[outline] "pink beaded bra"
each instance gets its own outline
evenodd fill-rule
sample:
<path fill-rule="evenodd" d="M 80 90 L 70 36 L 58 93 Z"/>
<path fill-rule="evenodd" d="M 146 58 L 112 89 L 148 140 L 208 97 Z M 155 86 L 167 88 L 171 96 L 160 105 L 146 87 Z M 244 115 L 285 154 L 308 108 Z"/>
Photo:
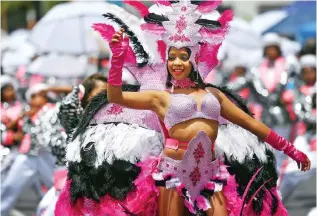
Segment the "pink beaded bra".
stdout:
<path fill-rule="evenodd" d="M 165 126 L 168 130 L 178 123 L 194 119 L 200 118 L 219 121 L 220 113 L 220 106 L 219 102 L 212 93 L 208 92 L 203 97 L 200 109 L 199 110 L 197 106 L 197 102 L 190 96 L 185 94 L 171 94 L 171 99 L 169 107 L 164 119 Z"/>

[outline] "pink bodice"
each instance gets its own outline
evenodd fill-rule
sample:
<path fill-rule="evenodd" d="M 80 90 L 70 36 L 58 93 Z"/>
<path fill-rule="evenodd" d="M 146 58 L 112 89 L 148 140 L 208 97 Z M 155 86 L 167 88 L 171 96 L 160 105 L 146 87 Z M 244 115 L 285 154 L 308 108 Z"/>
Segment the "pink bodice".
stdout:
<path fill-rule="evenodd" d="M 219 121 L 220 115 L 220 110 L 221 110 L 219 102 L 212 93 L 208 92 L 203 97 L 202 102 L 200 108 L 197 107 L 197 102 L 191 96 L 184 94 L 171 94 L 169 107 L 164 119 L 165 126 L 168 130 L 178 123 L 186 121 L 193 119 L 201 118 L 206 119 Z"/>

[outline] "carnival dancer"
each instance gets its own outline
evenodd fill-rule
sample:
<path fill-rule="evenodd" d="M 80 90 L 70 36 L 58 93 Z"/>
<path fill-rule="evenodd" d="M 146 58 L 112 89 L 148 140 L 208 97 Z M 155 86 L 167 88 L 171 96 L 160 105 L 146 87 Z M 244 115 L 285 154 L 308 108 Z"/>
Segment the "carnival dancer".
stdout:
<path fill-rule="evenodd" d="M 293 110 L 296 116 L 298 122 L 296 124 L 296 137 L 294 142 L 294 146 L 308 155 L 314 165 L 316 164 L 316 57 L 313 55 L 305 55 L 300 58 L 301 72 L 301 77 L 298 88 L 288 93 L 288 99 L 293 106 Z M 282 196 L 286 199 L 290 196 L 298 183 L 315 175 L 316 169 L 315 165 L 308 173 L 300 173 L 288 158 L 283 163 L 279 180 L 280 184 L 280 189 Z"/>
<path fill-rule="evenodd" d="M 238 94 L 246 101 L 249 108 L 253 116 L 257 120 L 261 120 L 262 118 L 263 109 L 266 109 L 263 105 L 267 103 L 268 101 L 269 92 L 265 87 L 257 72 L 254 68 L 249 69 L 245 62 L 237 60 L 234 66 L 234 70 L 232 74 L 228 83 L 228 86 L 232 88 L 234 91 L 238 91 Z"/>
<path fill-rule="evenodd" d="M 70 142 L 67 147 L 68 177 L 68 181 L 58 200 L 56 207 L 55 215 L 122 215 L 127 210 L 140 215 L 151 215 L 156 205 L 156 194 L 153 190 L 154 183 L 149 172 L 150 168 L 144 170 L 135 164 L 142 161 L 149 156 L 157 156 L 161 153 L 163 145 L 163 140 L 157 118 L 150 111 L 137 111 L 109 103 L 106 97 L 106 91 L 103 91 L 91 99 L 83 114 L 79 124 L 78 124 Z M 140 87 L 128 84 L 135 83 L 133 76 L 129 75 L 130 72 L 126 71 L 123 73 L 124 91 L 138 91 Z M 148 83 L 140 88 L 152 88 L 155 83 Z M 145 74 L 134 74 L 139 78 L 139 83 L 143 84 L 141 76 Z M 103 204 L 99 205 L 97 204 L 102 200 Z M 130 201 L 129 205 L 125 205 L 127 201 Z"/>
<path fill-rule="evenodd" d="M 22 118 L 21 114 L 25 108 L 21 101 L 20 102 L 16 96 L 16 83 L 13 78 L 7 75 L 1 75 L 0 79 L 1 93 L 1 105 L 0 109 L 1 113 L 1 152 L 7 151 L 9 153 L 2 155 L 1 164 L 1 181 L 3 182 L 5 178 L 6 174 L 18 153 L 18 148 L 20 143 L 23 138 L 23 133 L 21 129 L 21 124 L 18 123 Z"/>
<path fill-rule="evenodd" d="M 265 107 L 262 121 L 271 127 L 280 134 L 288 139 L 290 138 L 291 130 L 291 126 L 290 117 L 288 112 L 285 106 L 281 102 L 281 97 L 286 88 L 289 79 L 293 74 L 296 67 L 294 61 L 293 63 L 293 58 L 284 57 L 281 50 L 281 38 L 277 34 L 273 33 L 268 33 L 263 36 L 264 55 L 264 59 L 259 66 L 258 71 L 260 77 L 269 93 L 268 102 L 267 104 L 270 104 L 270 107 Z"/>
<path fill-rule="evenodd" d="M 62 126 L 65 131 L 67 136 L 67 140 L 63 143 L 57 143 L 51 146 L 51 150 L 52 154 L 56 157 L 56 167 L 54 173 L 54 177 L 53 186 L 45 195 L 39 204 L 35 215 L 42 216 L 47 216 L 54 215 L 55 205 L 61 190 L 64 186 L 66 182 L 67 175 L 66 160 L 66 147 L 68 142 L 72 139 L 72 135 L 80 120 L 82 116 L 84 109 L 88 104 L 92 97 L 96 96 L 100 92 L 106 89 L 107 83 L 107 78 L 99 74 L 95 74 L 86 78 L 83 83 L 78 86 L 74 86 L 72 92 L 67 95 L 61 102 L 56 105 L 58 106 L 57 113 L 58 117 Z"/>
<path fill-rule="evenodd" d="M 132 109 L 150 110 L 156 113 L 165 128 L 165 147 L 152 176 L 159 189 L 157 215 L 176 215 L 195 214 L 220 215 L 288 215 L 277 194 L 276 185 L 277 175 L 274 166 L 274 157 L 269 145 L 281 151 L 289 156 L 297 162 L 302 171 L 310 169 L 310 162 L 306 155 L 295 149 L 293 145 L 262 123 L 255 120 L 232 103 L 223 92 L 215 88 L 206 86 L 202 81 L 213 67 L 217 65 L 217 52 L 228 29 L 228 23 L 232 18 L 232 13 L 226 10 L 217 21 L 208 20 L 201 18 L 202 14 L 212 12 L 220 2 L 216 1 L 203 2 L 199 1 L 183 1 L 172 3 L 165 1 L 160 1 L 156 3 L 167 5 L 169 11 L 164 15 L 149 13 L 141 2 L 131 2 L 145 17 L 146 23 L 141 28 L 160 34 L 162 38 L 158 43 L 163 59 L 167 59 L 167 63 L 161 65 L 160 69 L 166 67 L 167 71 L 159 70 L 167 75 L 167 85 L 172 87 L 166 91 L 122 92 L 122 72 L 126 59 L 131 59 L 131 50 L 129 39 L 131 34 L 129 28 L 113 14 L 107 13 L 105 17 L 119 24 L 123 29 L 115 33 L 110 43 L 110 47 L 113 53 L 109 75 L 107 93 L 109 101 Z M 106 207 L 106 200 L 100 200 L 100 205 Z M 102 34 L 109 26 L 103 26 L 103 30 L 99 29 Z M 212 143 L 216 143 L 216 152 L 212 147 Z M 259 139 L 269 144 L 260 143 Z M 128 36 L 123 37 L 124 31 Z M 227 170 L 225 163 L 230 166 Z M 238 172 L 245 168 L 243 173 Z M 136 38 L 131 38 L 132 43 Z"/>
<path fill-rule="evenodd" d="M 1 215 L 8 215 L 9 212 L 14 205 L 17 199 L 27 185 L 35 181 L 49 189 L 52 185 L 52 180 L 55 163 L 55 157 L 50 152 L 49 146 L 54 142 L 62 142 L 65 138 L 65 137 L 61 130 L 62 129 L 54 115 L 55 111 L 54 104 L 48 103 L 48 94 L 44 93 L 47 85 L 43 84 L 39 84 L 30 88 L 26 93 L 27 100 L 30 106 L 30 110 L 24 115 L 22 128 L 24 135 L 23 139 L 19 148 L 19 154 L 15 159 L 1 187 L 1 196 L 2 200 L 1 205 Z"/>
<path fill-rule="evenodd" d="M 163 137 L 158 119 L 152 111 L 130 109 L 108 102 L 105 91 L 93 98 L 86 108 L 83 117 L 74 134 L 72 142 L 67 147 L 66 158 L 68 162 L 68 180 L 66 186 L 60 195 L 56 206 L 55 215 L 108 215 L 115 216 L 126 215 L 130 212 L 136 215 L 151 215 L 155 214 L 157 204 L 156 200 L 157 194 L 155 185 L 151 175 L 152 164 L 143 161 L 150 156 L 157 159 L 163 148 Z M 126 66 L 123 73 L 123 89 L 127 91 L 143 91 L 152 89 L 161 90 L 165 89 L 166 75 L 156 72 L 164 69 L 164 65 L 160 64 L 141 69 L 137 66 L 160 61 L 160 55 L 157 50 L 149 47 L 157 45 L 151 41 L 152 37 L 146 37 L 140 28 L 141 20 L 117 6 L 109 6 L 108 10 L 115 13 L 121 20 L 125 20 L 126 24 L 122 22 L 119 23 L 132 30 L 128 32 L 131 38 L 130 57 L 125 60 Z M 106 24 L 97 24 L 93 26 L 95 30 L 102 32 L 102 36 L 110 40 L 115 32 L 115 28 L 119 29 L 120 24 L 111 21 Z M 124 83 L 135 83 L 134 79 L 138 82 L 139 86 L 129 85 Z M 124 77 L 134 77 L 132 82 Z"/>

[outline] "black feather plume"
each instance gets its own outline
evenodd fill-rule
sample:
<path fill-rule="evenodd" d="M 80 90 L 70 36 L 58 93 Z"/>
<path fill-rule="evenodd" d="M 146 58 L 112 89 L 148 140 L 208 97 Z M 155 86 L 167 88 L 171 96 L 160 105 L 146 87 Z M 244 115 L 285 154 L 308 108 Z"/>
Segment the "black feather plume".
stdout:
<path fill-rule="evenodd" d="M 139 68 L 140 67 L 146 66 L 149 60 L 149 56 L 147 52 L 144 49 L 142 45 L 138 39 L 135 35 L 129 28 L 121 19 L 110 13 L 106 13 L 108 14 L 103 14 L 104 17 L 116 23 L 122 28 L 123 28 L 125 33 L 129 36 L 129 38 L 132 43 L 132 47 L 135 54 L 137 58 L 137 62 Z"/>

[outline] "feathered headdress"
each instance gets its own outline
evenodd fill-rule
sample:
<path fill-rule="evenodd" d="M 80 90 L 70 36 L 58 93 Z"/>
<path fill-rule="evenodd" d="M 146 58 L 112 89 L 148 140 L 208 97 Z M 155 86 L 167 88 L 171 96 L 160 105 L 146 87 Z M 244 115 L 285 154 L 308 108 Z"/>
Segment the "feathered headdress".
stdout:
<path fill-rule="evenodd" d="M 156 40 L 157 50 L 160 55 L 162 62 L 166 63 L 166 56 L 170 47 L 177 47 L 175 48 L 187 47 L 192 50 L 190 60 L 194 67 L 199 72 L 202 79 L 205 79 L 208 74 L 218 64 L 217 53 L 229 29 L 229 23 L 233 17 L 232 11 L 226 11 L 216 20 L 204 19 L 205 16 L 215 12 L 215 10 L 222 1 L 196 1 L 184 0 L 176 1 L 156 0 L 152 1 L 165 10 L 161 14 L 151 13 L 149 9 L 140 1 L 129 1 L 127 0 L 123 2 L 135 7 L 144 18 L 145 23 L 140 24 L 141 29 L 145 32 L 149 32 L 156 35 Z M 143 49 L 141 44 L 132 32 L 128 26 L 113 14 L 107 12 L 104 16 L 120 25 L 132 40 L 130 45 L 132 46 L 128 51 L 129 58 L 126 61 L 130 63 L 137 62 L 139 67 L 148 64 L 155 54 L 149 54 Z M 92 27 L 101 33 L 108 42 L 115 31 L 111 27 L 104 24 L 96 24 Z"/>

